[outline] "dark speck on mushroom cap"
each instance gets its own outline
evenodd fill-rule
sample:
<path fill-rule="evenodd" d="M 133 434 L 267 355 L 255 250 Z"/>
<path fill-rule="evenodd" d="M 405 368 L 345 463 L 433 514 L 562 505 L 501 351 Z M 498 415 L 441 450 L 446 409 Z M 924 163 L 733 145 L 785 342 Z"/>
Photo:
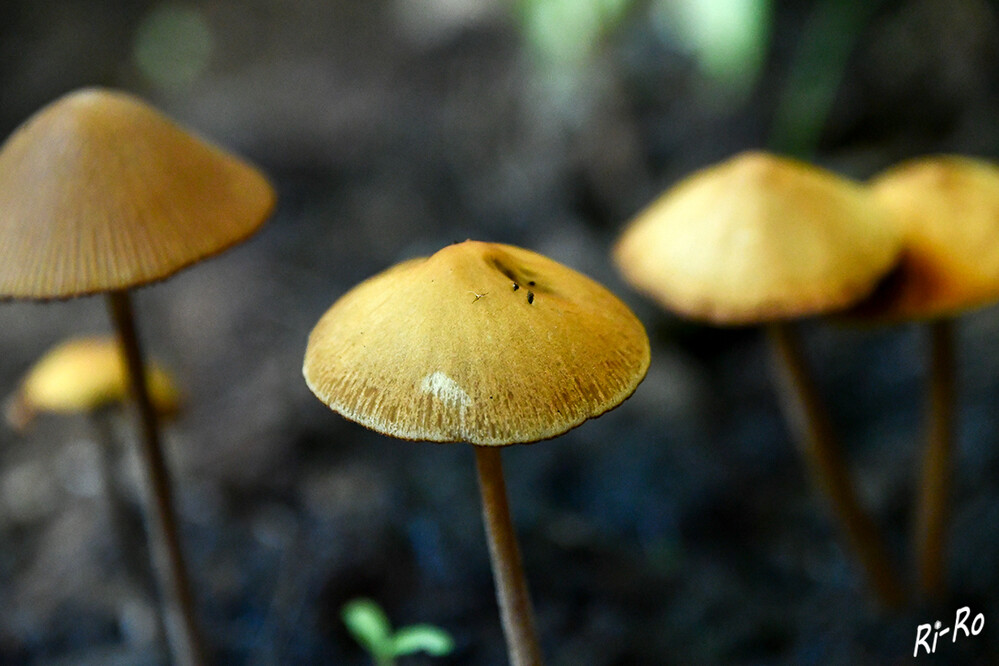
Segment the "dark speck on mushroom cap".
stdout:
<path fill-rule="evenodd" d="M 551 438 L 619 404 L 633 392 L 649 367 L 649 345 L 643 326 L 623 303 L 598 283 L 546 257 L 514 246 L 468 241 L 444 248 L 430 258 L 406 261 L 356 286 L 330 308 L 311 333 L 304 363 L 305 380 L 318 398 L 343 415 L 379 432 L 406 439 L 500 445 Z"/>

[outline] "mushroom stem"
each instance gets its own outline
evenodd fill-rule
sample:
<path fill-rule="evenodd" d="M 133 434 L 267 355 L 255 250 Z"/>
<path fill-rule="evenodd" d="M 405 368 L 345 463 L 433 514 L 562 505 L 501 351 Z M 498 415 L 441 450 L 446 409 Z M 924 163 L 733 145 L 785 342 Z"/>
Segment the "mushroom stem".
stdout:
<path fill-rule="evenodd" d="M 861 507 L 826 411 L 810 373 L 795 330 L 787 323 L 772 323 L 767 328 L 774 356 L 774 367 L 779 384 L 783 410 L 815 482 L 828 499 L 849 544 L 853 548 L 880 603 L 887 608 L 898 608 L 904 600 L 903 587 L 880 540 L 874 522 Z"/>
<path fill-rule="evenodd" d="M 534 616 L 515 533 L 510 515 L 499 447 L 475 446 L 479 483 L 483 506 L 483 517 L 485 524 L 495 585 L 511 666 L 540 666 L 543 662 L 534 621 Z"/>
<path fill-rule="evenodd" d="M 949 499 L 951 485 L 954 426 L 954 402 L 956 379 L 953 324 L 949 319 L 939 319 L 928 324 L 930 336 L 930 362 L 928 394 L 928 434 L 923 460 L 922 481 L 917 502 L 914 538 L 918 588 L 920 593 L 932 599 L 939 599 L 946 593 L 945 574 L 945 555 L 950 504 Z"/>
<path fill-rule="evenodd" d="M 151 599 L 155 595 L 154 582 L 150 575 L 148 562 L 144 561 L 135 545 L 140 538 L 134 528 L 130 511 L 115 482 L 116 447 L 111 409 L 105 406 L 92 411 L 89 416 L 94 435 L 94 446 L 97 450 L 100 479 L 107 515 L 108 523 L 126 578 Z M 165 617 L 160 612 L 156 618 L 158 630 L 166 635 Z"/>
<path fill-rule="evenodd" d="M 156 414 L 148 393 L 142 354 L 136 331 L 131 302 L 127 291 L 110 291 L 109 296 L 109 310 L 124 353 L 131 391 L 138 413 L 141 431 L 139 455 L 146 477 L 146 488 L 143 494 L 145 520 L 154 569 L 163 603 L 167 638 L 174 663 L 186 666 L 199 666 L 205 663 L 203 649 L 195 618 L 194 603 L 189 578 L 182 554 L 170 480 L 162 449 Z"/>
<path fill-rule="evenodd" d="M 116 542 L 116 546 L 121 550 L 121 557 L 129 576 L 149 569 L 142 563 L 141 568 L 133 566 L 135 559 L 131 556 L 137 551 L 134 547 L 134 539 L 130 538 L 128 527 L 128 518 L 126 509 L 117 490 L 114 475 L 115 462 L 113 429 L 110 420 L 111 416 L 109 408 L 101 408 L 89 414 L 95 437 L 94 446 L 98 455 L 98 471 L 106 507 L 109 527 Z M 141 576 L 136 580 L 142 580 Z"/>

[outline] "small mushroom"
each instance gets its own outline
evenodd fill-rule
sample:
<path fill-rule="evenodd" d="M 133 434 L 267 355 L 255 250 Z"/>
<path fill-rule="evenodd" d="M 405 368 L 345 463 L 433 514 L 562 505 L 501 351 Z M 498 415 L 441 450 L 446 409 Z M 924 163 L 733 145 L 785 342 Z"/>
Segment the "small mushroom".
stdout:
<path fill-rule="evenodd" d="M 115 443 L 110 419 L 111 411 L 129 398 L 129 380 L 123 352 L 118 340 L 111 336 L 87 336 L 67 339 L 46 352 L 27 372 L 17 390 L 7 401 L 5 415 L 9 424 L 16 430 L 25 430 L 38 415 L 46 413 L 64 415 L 81 414 L 86 416 L 95 434 L 94 446 L 97 450 L 98 471 L 106 502 L 108 521 L 117 543 L 123 552 L 122 560 L 128 575 L 136 581 L 148 578 L 148 565 L 135 556 L 142 554 L 130 546 L 135 542 L 131 528 L 130 509 L 116 488 L 114 483 Z M 159 363 L 152 361 L 146 365 L 146 382 L 150 399 L 157 413 L 164 418 L 175 415 L 180 406 L 180 393 L 170 375 Z"/>
<path fill-rule="evenodd" d="M 884 222 L 884 215 L 860 185 L 810 165 L 760 152 L 747 152 L 689 176 L 652 203 L 625 230 L 613 250 L 616 265 L 629 284 L 681 316 L 718 325 L 767 324 L 784 409 L 817 484 L 825 492 L 878 597 L 885 605 L 894 606 L 901 602 L 903 591 L 870 517 L 861 508 L 829 420 L 813 382 L 791 320 L 843 309 L 868 294 L 898 259 L 900 241 Z"/>
<path fill-rule="evenodd" d="M 90 87 L 66 95 L 37 112 L 10 135 L 0 149 L 0 298 L 50 300 L 99 293 L 116 293 L 166 278 L 188 265 L 217 254 L 251 236 L 269 216 L 275 201 L 274 189 L 254 167 L 181 128 L 141 100 L 125 93 Z"/>
<path fill-rule="evenodd" d="M 874 294 L 849 315 L 884 322 L 925 321 L 929 336 L 929 366 L 927 412 L 927 438 L 913 534 L 918 586 L 922 594 L 938 599 L 946 593 L 945 568 L 953 453 L 955 384 L 954 319 L 965 311 L 995 303 L 999 297 L 999 167 L 981 160 L 957 156 L 933 156 L 906 161 L 874 177 L 869 184 L 874 198 L 887 209 L 903 240 L 903 253 L 900 265 Z"/>
<path fill-rule="evenodd" d="M 109 336 L 74 337 L 63 341 L 45 353 L 28 371 L 16 392 L 8 399 L 7 420 L 17 430 L 24 430 L 39 412 L 46 412 L 63 414 L 93 413 L 108 406 L 124 402 L 129 394 L 128 375 L 122 350 L 117 340 Z M 180 401 L 180 394 L 169 374 L 158 363 L 152 362 L 146 366 L 146 382 L 149 395 L 155 409 L 161 415 L 170 415 L 177 411 Z"/>
<path fill-rule="evenodd" d="M 34 114 L 0 145 L 0 299 L 51 300 L 106 292 L 110 311 L 124 353 L 142 432 L 140 458 L 144 463 L 149 490 L 145 508 L 154 564 L 168 617 L 168 640 L 176 663 L 204 663 L 203 651 L 194 616 L 194 604 L 179 541 L 170 481 L 163 456 L 156 416 L 146 389 L 143 365 L 128 289 L 168 277 L 188 265 L 214 255 L 250 236 L 267 219 L 275 203 L 274 189 L 256 169 L 231 154 L 190 134 L 141 100 L 125 93 L 92 87 L 67 94 Z"/>
<path fill-rule="evenodd" d="M 309 336 L 303 371 L 308 387 L 330 408 L 372 430 L 401 439 L 443 442 L 469 442 L 475 447 L 484 514 L 498 596 L 511 662 L 518 665 L 542 663 L 533 616 L 508 507 L 499 447 L 554 437 L 618 405 L 631 395 L 645 375 L 649 362 L 649 343 L 643 327 L 627 307 L 602 286 L 580 274 L 534 252 L 507 245 L 468 241 L 448 246 L 428 258 L 410 260 L 365 281 L 342 296 L 321 318 Z M 474 300 L 468 297 L 470 291 L 488 296 Z M 530 285 L 532 296 L 515 285 Z"/>

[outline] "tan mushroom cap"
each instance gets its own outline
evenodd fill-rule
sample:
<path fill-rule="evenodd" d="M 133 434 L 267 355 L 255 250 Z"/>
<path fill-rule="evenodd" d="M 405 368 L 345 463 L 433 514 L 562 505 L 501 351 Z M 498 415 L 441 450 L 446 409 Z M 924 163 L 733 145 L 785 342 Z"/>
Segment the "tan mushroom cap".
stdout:
<path fill-rule="evenodd" d="M 980 160 L 957 156 L 933 156 L 903 162 L 875 177 L 869 185 L 877 201 L 888 209 L 903 239 L 903 254 L 900 266 L 870 300 L 861 305 L 858 314 L 886 320 L 925 319 L 956 314 L 961 311 L 990 304 L 999 300 L 999 167 Z"/>
<path fill-rule="evenodd" d="M 70 93 L 40 110 L 15 131 L 0 148 L 0 298 L 48 299 L 69 297 L 136 286 L 164 278 L 190 264 L 217 253 L 248 237 L 267 219 L 275 203 L 275 192 L 263 175 L 242 160 L 195 137 L 140 100 L 121 92 L 92 88 Z"/>
<path fill-rule="evenodd" d="M 689 176 L 656 200 L 627 227 L 613 250 L 615 262 L 624 277 L 637 289 L 684 316 L 721 324 L 745 324 L 806 316 L 844 308 L 866 295 L 897 260 L 901 243 L 885 221 L 885 214 L 873 204 L 865 188 L 847 179 L 805 163 L 760 152 L 747 152 Z"/>
<path fill-rule="evenodd" d="M 303 371 L 310 390 L 335 411 L 375 431 L 403 439 L 495 445 L 530 442 L 554 437 L 616 406 L 630 396 L 646 374 L 651 356 L 645 329 L 626 305 L 598 283 L 537 253 L 507 245 L 468 241 L 448 246 L 428 258 L 407 261 L 365 281 L 345 294 L 322 316 L 309 337 Z"/>
<path fill-rule="evenodd" d="M 65 414 L 91 412 L 112 404 L 124 402 L 129 394 L 128 380 L 124 355 L 117 339 L 109 336 L 89 336 L 68 339 L 53 347 L 35 363 L 25 376 L 10 403 L 8 419 L 16 428 L 23 429 L 37 413 L 46 412 Z M 179 409 L 180 394 L 172 378 L 158 362 L 152 361 L 146 367 L 146 380 L 151 399 L 158 412 L 163 415 L 171 415 Z"/>

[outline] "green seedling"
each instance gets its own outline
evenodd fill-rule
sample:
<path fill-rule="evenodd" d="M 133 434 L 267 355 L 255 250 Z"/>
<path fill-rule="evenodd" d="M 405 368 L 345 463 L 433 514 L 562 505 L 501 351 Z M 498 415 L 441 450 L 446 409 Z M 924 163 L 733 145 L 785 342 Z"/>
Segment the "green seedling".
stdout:
<path fill-rule="evenodd" d="M 410 625 L 393 632 L 390 621 L 381 607 L 375 602 L 369 599 L 359 598 L 349 602 L 343 607 L 341 615 L 343 621 L 357 642 L 369 652 L 376 666 L 394 666 L 397 657 L 407 656 L 421 651 L 433 656 L 446 656 L 454 650 L 454 642 L 450 635 L 444 630 L 429 624 L 420 624 Z"/>

